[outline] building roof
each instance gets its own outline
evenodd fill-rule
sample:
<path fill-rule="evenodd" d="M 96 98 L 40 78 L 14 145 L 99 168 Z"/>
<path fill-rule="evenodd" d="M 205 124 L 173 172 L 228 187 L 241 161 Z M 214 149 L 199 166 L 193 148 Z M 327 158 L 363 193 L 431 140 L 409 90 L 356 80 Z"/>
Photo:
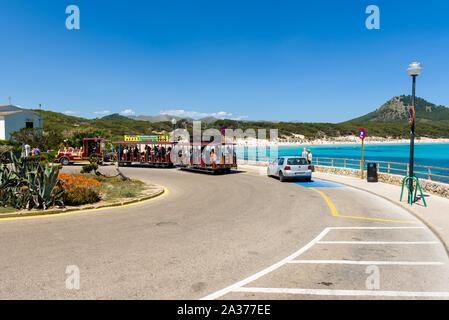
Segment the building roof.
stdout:
<path fill-rule="evenodd" d="M 17 113 L 22 112 L 23 112 L 28 115 L 33 116 L 37 116 L 37 117 L 41 116 L 37 113 L 27 109 L 24 109 L 10 104 L 8 105 L 0 105 L 0 116 L 8 115 Z"/>

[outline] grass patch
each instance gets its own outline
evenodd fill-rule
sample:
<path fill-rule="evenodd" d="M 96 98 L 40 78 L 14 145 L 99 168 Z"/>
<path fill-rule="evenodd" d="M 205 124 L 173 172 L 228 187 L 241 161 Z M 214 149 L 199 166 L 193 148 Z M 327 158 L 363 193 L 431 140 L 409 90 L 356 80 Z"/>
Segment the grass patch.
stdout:
<path fill-rule="evenodd" d="M 111 177 L 111 178 L 93 175 L 87 174 L 84 176 L 98 180 L 102 183 L 100 190 L 102 201 L 110 202 L 114 202 L 120 199 L 127 199 L 140 197 L 145 195 L 144 192 L 147 188 L 146 184 L 141 181 L 137 180 L 125 181 L 118 177 Z"/>
<path fill-rule="evenodd" d="M 152 193 L 154 189 L 143 182 L 138 180 L 124 181 L 119 177 L 109 177 L 97 176 L 94 174 L 74 174 L 75 177 L 80 176 L 93 179 L 102 183 L 101 186 L 97 186 L 101 199 L 97 204 L 103 206 L 116 205 L 120 205 L 124 203 L 146 197 Z M 25 211 L 27 210 L 17 210 L 12 207 L 0 207 L 0 212 L 1 218 L 24 216 L 41 215 L 43 211 L 39 210 Z M 71 210 L 83 210 L 93 208 L 96 206 L 82 206 L 65 207 Z M 50 211 L 46 211 L 45 214 L 60 213 L 62 208 L 55 207 L 50 209 Z"/>
<path fill-rule="evenodd" d="M 13 212 L 18 211 L 15 208 L 11 207 L 0 207 L 0 214 L 4 214 Z"/>

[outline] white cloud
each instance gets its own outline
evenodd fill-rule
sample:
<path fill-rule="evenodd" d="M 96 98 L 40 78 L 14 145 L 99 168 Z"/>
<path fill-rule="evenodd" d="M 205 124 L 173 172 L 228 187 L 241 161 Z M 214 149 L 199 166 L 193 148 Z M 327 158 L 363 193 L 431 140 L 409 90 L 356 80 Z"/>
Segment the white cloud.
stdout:
<path fill-rule="evenodd" d="M 188 111 L 180 109 L 176 110 L 168 110 L 160 111 L 160 114 L 164 115 L 168 115 L 180 117 L 185 117 L 197 119 L 199 118 L 210 117 L 214 117 L 220 119 L 233 119 L 231 118 L 233 114 L 228 112 L 222 111 L 211 113 L 207 113 L 195 111 Z M 240 116 L 234 119 L 239 120 L 244 118 L 247 118 L 247 116 Z"/>
<path fill-rule="evenodd" d="M 64 114 L 69 115 L 73 115 L 79 113 L 74 111 L 68 110 L 64 112 Z"/>
<path fill-rule="evenodd" d="M 242 116 L 235 117 L 230 119 L 233 120 L 238 120 L 236 121 L 241 120 L 248 118 L 248 116 L 246 115 L 244 115 Z"/>
<path fill-rule="evenodd" d="M 120 114 L 124 116 L 126 116 L 135 115 L 135 111 L 134 111 L 131 109 L 126 109 L 120 112 Z"/>
<path fill-rule="evenodd" d="M 112 112 L 108 110 L 104 110 L 102 111 L 97 111 L 93 112 L 94 114 L 101 115 L 106 115 L 111 113 Z"/>

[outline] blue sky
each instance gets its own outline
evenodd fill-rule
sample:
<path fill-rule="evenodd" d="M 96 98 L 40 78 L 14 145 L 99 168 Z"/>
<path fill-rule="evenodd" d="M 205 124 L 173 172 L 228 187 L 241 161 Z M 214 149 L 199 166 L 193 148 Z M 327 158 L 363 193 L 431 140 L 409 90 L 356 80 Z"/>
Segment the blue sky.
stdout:
<path fill-rule="evenodd" d="M 411 90 L 411 80 L 406 71 L 407 64 L 416 60 L 423 63 L 424 70 L 417 83 L 417 94 L 437 104 L 449 106 L 449 0 L 370 1 L 265 1 L 239 0 L 163 1 L 27 0 L 0 0 L 0 26 L 1 51 L 0 104 L 7 104 L 10 95 L 14 104 L 29 108 L 42 104 L 43 108 L 90 118 L 112 113 L 156 115 L 162 112 L 199 116 L 214 115 L 237 119 L 330 122 L 344 121 L 370 112 L 395 95 L 408 94 Z M 372 3 L 380 8 L 380 30 L 369 30 L 365 27 L 366 7 Z M 72 3 L 80 7 L 80 30 L 66 30 L 66 7 Z"/>

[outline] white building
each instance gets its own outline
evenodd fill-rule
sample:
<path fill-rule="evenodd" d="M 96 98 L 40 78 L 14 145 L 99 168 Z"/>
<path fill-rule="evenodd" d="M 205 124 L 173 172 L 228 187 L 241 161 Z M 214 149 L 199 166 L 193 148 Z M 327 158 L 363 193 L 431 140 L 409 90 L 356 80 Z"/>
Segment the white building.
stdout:
<path fill-rule="evenodd" d="M 23 128 L 38 128 L 42 127 L 42 120 L 40 114 L 29 110 L 20 108 L 16 106 L 10 105 L 0 105 L 0 140 L 8 140 L 13 132 L 17 131 Z"/>

